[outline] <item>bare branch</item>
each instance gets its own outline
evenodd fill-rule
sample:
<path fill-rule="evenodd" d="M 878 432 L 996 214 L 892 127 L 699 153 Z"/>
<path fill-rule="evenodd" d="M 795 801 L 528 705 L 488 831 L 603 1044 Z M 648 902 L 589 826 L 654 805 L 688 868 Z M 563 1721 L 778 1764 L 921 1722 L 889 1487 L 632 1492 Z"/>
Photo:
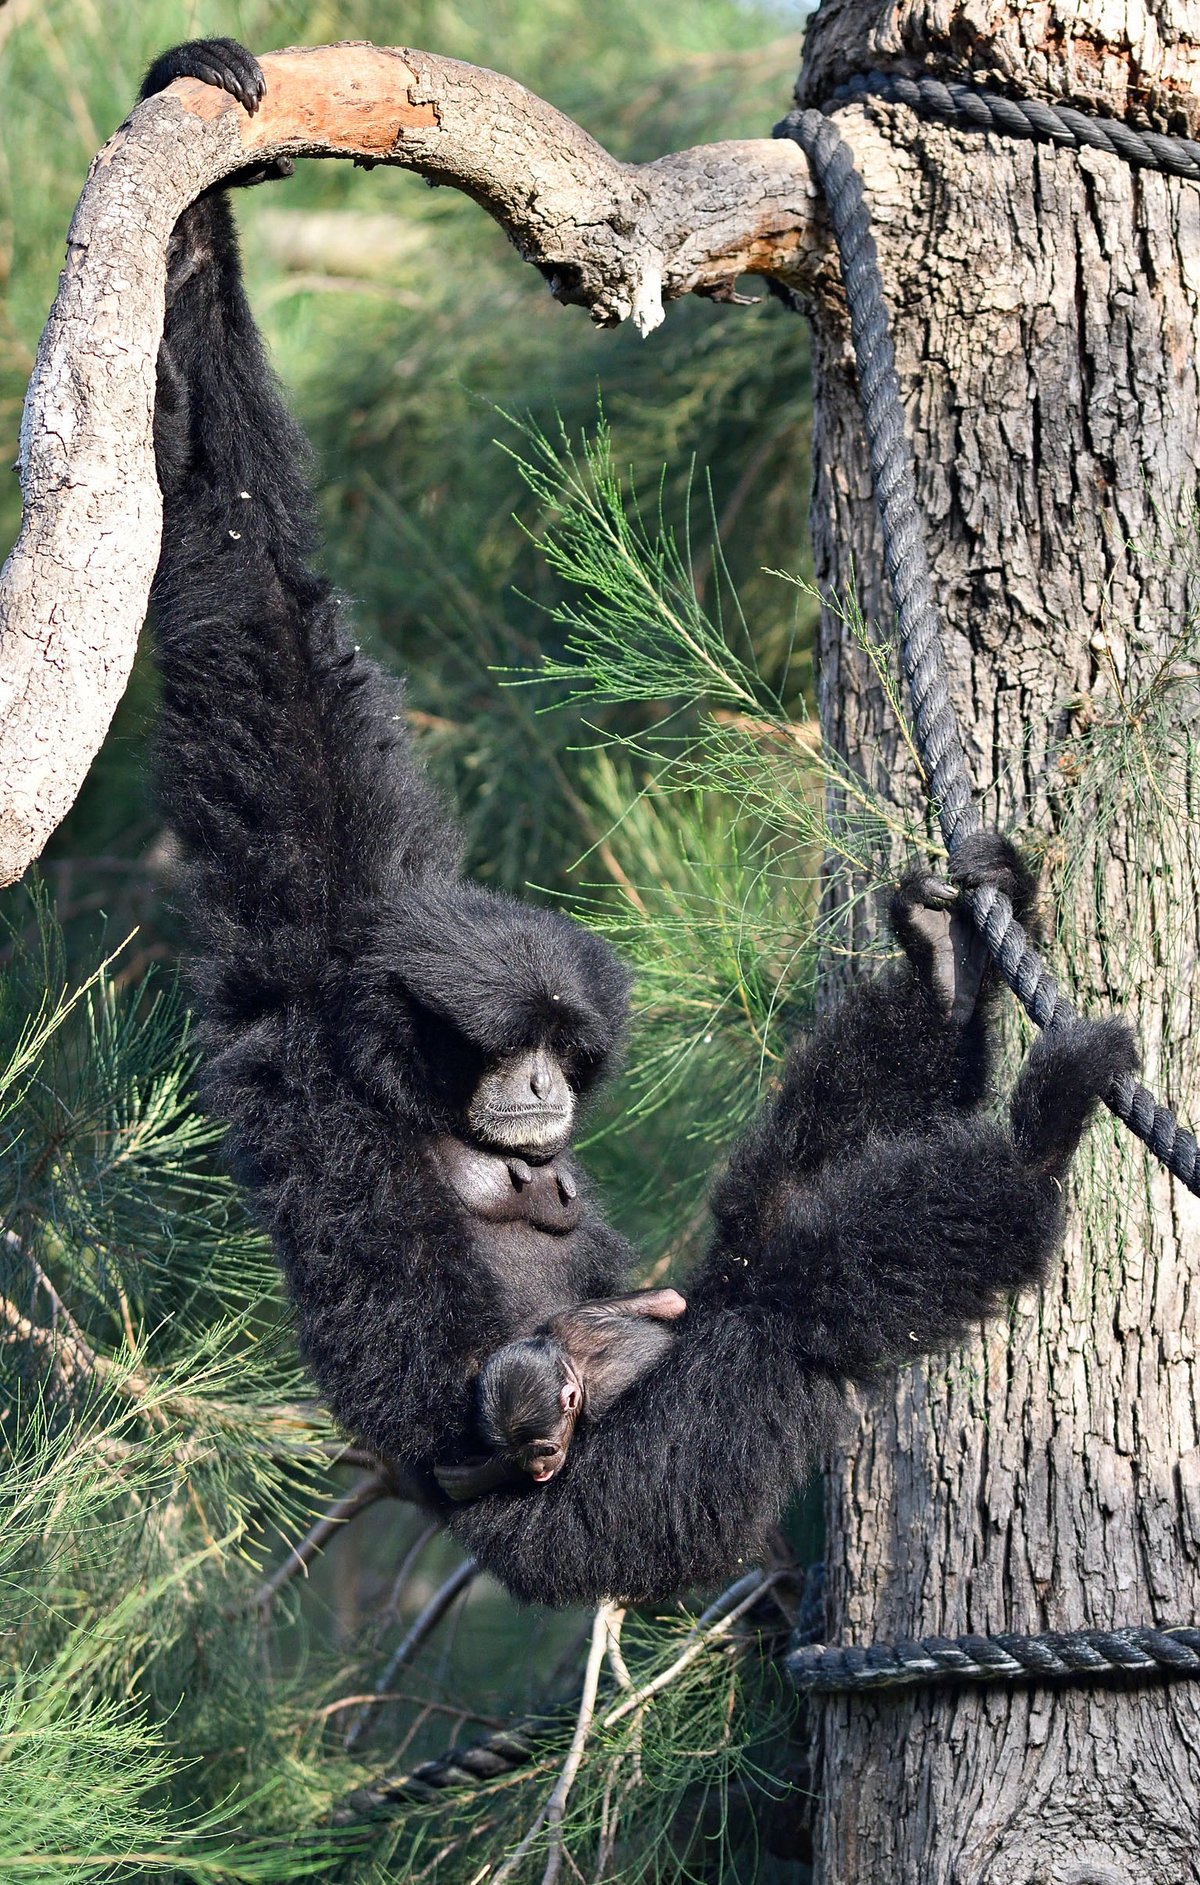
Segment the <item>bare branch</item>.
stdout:
<path fill-rule="evenodd" d="M 602 1795 L 594 1876 L 596 1881 L 602 1880 L 613 1860 L 622 1812 L 627 1802 L 641 1784 L 644 1711 L 639 1710 L 634 1715 L 626 1744 L 617 1751 L 608 1764 Z M 636 1688 L 619 1643 L 625 1612 L 616 1610 L 609 1624 L 608 1659 L 619 1688 L 632 1695 Z M 628 1775 L 622 1780 L 622 1772 L 628 1766 Z"/>
<path fill-rule="evenodd" d="M 491 1885 L 502 1885 L 513 1876 L 529 1852 L 543 1826 L 549 1830 L 550 1847 L 541 1885 L 556 1885 L 563 1857 L 562 1825 L 568 1798 L 581 1764 L 593 1718 L 600 1673 L 616 1610 L 606 1601 L 595 1612 L 581 1698 L 572 1740 L 565 1761 L 550 1795 L 521 1840 L 494 1876 Z"/>
<path fill-rule="evenodd" d="M 381 1694 L 373 1690 L 366 1693 L 354 1693 L 340 1697 L 313 1711 L 308 1719 L 315 1723 L 320 1723 L 353 1707 L 370 1706 L 388 1703 L 409 1704 L 419 1708 L 426 1716 L 435 1714 L 449 1716 L 460 1726 L 469 1721 L 493 1732 L 500 1732 L 505 1725 L 502 1718 L 465 1708 L 459 1703 L 440 1702 L 401 1689 Z"/>
<path fill-rule="evenodd" d="M 630 1714 L 640 1710 L 658 1693 L 669 1686 L 719 1639 L 729 1633 L 733 1626 L 773 1586 L 779 1574 L 769 1575 L 757 1570 L 747 1574 L 733 1585 L 704 1612 L 688 1635 L 685 1647 L 674 1661 L 654 1678 L 607 1712 L 601 1726 L 607 1730 Z"/>
<path fill-rule="evenodd" d="M 268 1615 L 275 1597 L 300 1571 L 305 1571 L 333 1536 L 361 1512 L 380 1500 L 391 1495 L 392 1489 L 389 1481 L 383 1473 L 376 1471 L 365 1475 L 314 1524 L 304 1538 L 292 1548 L 284 1562 L 259 1588 L 254 1601 L 263 1620 Z"/>
<path fill-rule="evenodd" d="M 423 1528 L 408 1548 L 394 1577 L 385 1612 L 386 1617 L 394 1621 L 399 1621 L 400 1603 L 412 1573 L 428 1545 L 443 1529 L 441 1520 L 434 1518 Z"/>
<path fill-rule="evenodd" d="M 464 191 L 487 209 L 561 300 L 582 305 L 603 325 L 631 318 L 646 332 L 662 320 L 664 302 L 690 292 L 727 295 L 740 272 L 761 272 L 799 280 L 823 248 L 813 230 L 807 167 L 795 143 L 768 139 L 712 144 L 636 167 L 617 162 L 580 127 L 507 77 L 432 54 L 349 43 L 263 56 L 268 94 L 253 119 L 229 95 L 189 79 L 140 105 L 94 160 L 71 225 L 60 288 L 40 343 L 22 425 L 20 461 L 25 505 L 21 533 L 0 578 L 0 775 L 7 784 L 0 816 L 0 884 L 21 876 L 73 802 L 127 681 L 159 548 L 162 507 L 151 448 L 155 363 L 162 328 L 166 246 L 176 218 L 201 191 L 254 161 L 285 156 L 332 156 L 408 168 Z"/>
<path fill-rule="evenodd" d="M 26 1344 L 37 1350 L 47 1365 L 56 1374 L 64 1392 L 69 1392 L 78 1377 L 88 1377 L 106 1365 L 82 1338 L 73 1332 L 73 1325 L 66 1323 L 60 1328 L 46 1327 L 23 1314 L 14 1302 L 0 1295 L 0 1346 Z"/>
<path fill-rule="evenodd" d="M 479 1571 L 474 1558 L 463 1561 L 430 1598 L 391 1657 L 377 1681 L 371 1703 L 359 1709 L 346 1733 L 344 1744 L 347 1752 L 352 1752 L 362 1737 L 371 1718 L 371 1707 L 380 1704 L 393 1686 L 396 1675 L 412 1658 L 449 1610 L 458 1596 L 474 1579 Z"/>

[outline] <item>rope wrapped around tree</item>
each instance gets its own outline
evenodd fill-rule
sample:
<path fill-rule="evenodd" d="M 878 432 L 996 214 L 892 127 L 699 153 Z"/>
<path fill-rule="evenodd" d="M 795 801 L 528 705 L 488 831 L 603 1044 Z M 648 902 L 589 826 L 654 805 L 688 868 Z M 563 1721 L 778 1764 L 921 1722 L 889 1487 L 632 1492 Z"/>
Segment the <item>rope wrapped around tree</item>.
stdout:
<path fill-rule="evenodd" d="M 916 498 L 913 454 L 905 423 L 890 328 L 865 192 L 851 152 L 829 114 L 845 103 L 876 96 L 952 124 L 1113 153 L 1133 164 L 1200 181 L 1200 144 L 1136 130 L 1115 120 L 1091 119 L 1068 107 L 1014 100 L 970 85 L 872 71 L 839 88 L 823 109 L 794 110 L 775 130 L 800 144 L 824 193 L 839 254 L 859 379 L 860 397 L 888 577 L 899 629 L 901 661 L 912 705 L 914 740 L 949 854 L 980 826 L 951 696 L 940 625 L 933 603 L 927 542 Z M 1200 1678 L 1200 1628 L 1133 1626 L 1112 1630 L 934 1637 L 888 1645 L 826 1647 L 799 1629 L 786 1662 L 793 1684 L 808 1694 L 854 1693 L 951 1682 L 1034 1681 L 1119 1675 Z M 1073 1014 L 1002 893 L 987 887 L 964 897 L 991 955 L 1030 1016 L 1044 1029 L 1070 1022 Z M 1113 1083 L 1105 1103 L 1192 1193 L 1200 1196 L 1200 1151 L 1195 1137 L 1131 1075 Z M 783 290 L 783 298 L 801 313 L 801 300 Z"/>

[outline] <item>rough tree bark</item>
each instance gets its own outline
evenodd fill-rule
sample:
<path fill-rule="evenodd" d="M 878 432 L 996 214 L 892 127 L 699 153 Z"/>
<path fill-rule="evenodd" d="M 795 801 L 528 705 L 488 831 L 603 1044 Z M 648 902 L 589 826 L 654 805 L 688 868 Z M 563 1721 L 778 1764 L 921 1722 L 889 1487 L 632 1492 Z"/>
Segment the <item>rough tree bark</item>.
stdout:
<path fill-rule="evenodd" d="M 601 325 L 631 318 L 646 332 L 662 321 L 664 301 L 692 292 L 724 296 L 741 272 L 770 272 L 801 283 L 814 238 L 808 167 L 795 147 L 766 139 L 710 145 L 637 166 L 617 162 L 573 122 L 505 76 L 433 54 L 350 43 L 263 56 L 268 96 L 252 119 L 226 94 L 189 80 L 142 105 L 96 157 L 69 232 L 67 263 L 38 354 L 22 427 L 23 524 L 0 584 L 0 885 L 22 875 L 72 804 L 127 681 L 158 551 L 161 517 L 151 438 L 155 359 L 162 326 L 166 244 L 177 216 L 202 189 L 254 161 L 284 155 L 333 156 L 407 168 L 467 192 L 501 223 L 523 257 L 541 269 L 557 299 L 584 306 Z"/>
<path fill-rule="evenodd" d="M 1073 697 L 1106 714 L 1165 658 L 1195 602 L 1196 540 L 1172 550 L 1162 523 L 1200 500 L 1200 187 L 1130 170 L 1118 161 L 949 130 L 873 104 L 839 114 L 868 181 L 959 709 L 976 778 L 998 820 L 1050 838 L 1059 808 L 1053 743 L 1070 729 Z M 1043 1295 L 958 1357 L 908 1371 L 860 1409 L 830 1477 L 831 1640 L 870 1643 L 927 1634 L 1193 1621 L 1200 1613 L 1199 1219 L 1196 1204 L 1102 1124 L 1091 1152 L 1090 1238 L 1077 1203 L 1064 1260 Z M 1200 1878 L 1200 1684 L 934 1692 L 818 1704 L 821 1752 L 816 1872 L 823 1885 L 1177 1885 Z M 1015 90 L 1195 136 L 1200 108 L 1200 16 L 1171 5 L 944 4 L 825 0 L 809 29 L 797 96 L 818 103 L 852 71 L 883 63 L 951 78 L 998 77 Z M 1194 1061 L 1200 1011 L 1190 993 L 1200 933 L 1200 857 L 1179 842 L 1164 874 L 1121 807 L 1097 847 L 1090 910 L 1065 916 L 1150 963 L 1132 997 L 1150 1080 L 1196 1117 Z M 844 318 L 832 288 L 815 299 L 814 540 L 820 584 L 844 591 L 854 568 L 867 615 L 889 622 Z M 827 734 L 876 781 L 910 776 L 889 712 L 831 612 L 819 628 L 820 711 Z M 1099 1010 L 1131 991 L 1109 986 L 1098 954 L 1077 951 L 1084 1006 Z M 1176 939 L 1154 958 L 1151 931 Z"/>

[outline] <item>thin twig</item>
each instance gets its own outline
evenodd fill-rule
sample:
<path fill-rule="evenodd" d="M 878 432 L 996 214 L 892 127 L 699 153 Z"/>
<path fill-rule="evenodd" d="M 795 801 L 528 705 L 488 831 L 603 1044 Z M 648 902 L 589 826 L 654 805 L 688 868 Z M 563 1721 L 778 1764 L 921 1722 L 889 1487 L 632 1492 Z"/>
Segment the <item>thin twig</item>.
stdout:
<path fill-rule="evenodd" d="M 601 1725 L 606 1730 L 645 1705 L 654 1695 L 667 1687 L 716 1640 L 727 1633 L 734 1625 L 783 1574 L 766 1574 L 760 1569 L 747 1574 L 732 1585 L 704 1612 L 688 1635 L 684 1650 L 665 1670 L 612 1709 L 603 1717 Z"/>
<path fill-rule="evenodd" d="M 627 1692 L 633 1692 L 634 1684 L 621 1649 L 620 1639 L 626 1613 L 624 1608 L 613 1607 L 609 1614 L 608 1625 L 607 1655 L 615 1678 L 619 1686 Z"/>
<path fill-rule="evenodd" d="M 579 1712 L 567 1759 L 546 1807 L 544 1818 L 551 1843 L 541 1885 L 556 1885 L 564 1853 L 562 1829 L 567 1801 L 582 1761 L 594 1713 L 601 1665 L 610 1634 L 612 1607 L 606 1603 L 599 1607 L 587 1664 Z"/>
<path fill-rule="evenodd" d="M 73 1334 L 69 1328 L 46 1327 L 25 1316 L 9 1298 L 0 1296 L 0 1343 L 7 1345 L 24 1342 L 39 1350 L 61 1379 L 64 1391 L 69 1391 L 76 1376 L 103 1373 L 110 1364 L 96 1354 L 83 1339 Z M 131 1389 L 135 1377 L 129 1377 L 119 1385 Z"/>
<path fill-rule="evenodd" d="M 352 1752 L 362 1737 L 370 1720 L 372 1708 L 380 1703 L 391 1689 L 396 1675 L 412 1658 L 451 1607 L 456 1598 L 476 1577 L 479 1567 L 474 1559 L 465 1559 L 430 1598 L 389 1660 L 377 1682 L 371 1702 L 361 1708 L 347 1730 L 344 1745 L 347 1752 Z"/>
<path fill-rule="evenodd" d="M 361 1512 L 390 1494 L 391 1488 L 385 1475 L 377 1470 L 366 1475 L 328 1509 L 299 1543 L 293 1546 L 286 1560 L 260 1587 L 254 1599 L 262 1621 L 267 1621 L 275 1597 L 300 1571 L 305 1571 L 333 1536 Z"/>
<path fill-rule="evenodd" d="M 541 1885 L 556 1885 L 562 1861 L 562 1825 L 567 1801 L 583 1757 L 594 1714 L 596 1697 L 614 1606 L 605 1602 L 599 1606 L 594 1616 L 589 1652 L 575 1728 L 566 1758 L 553 1789 L 520 1842 L 494 1876 L 491 1885 L 506 1885 L 528 1854 L 544 1825 L 550 1833 L 550 1849 Z"/>
<path fill-rule="evenodd" d="M 640 1784 L 642 1777 L 642 1743 L 644 1714 L 640 1712 L 635 1716 L 630 1732 L 628 1745 L 617 1752 L 609 1764 L 603 1792 L 595 1874 L 596 1881 L 602 1880 L 613 1859 L 620 1820 L 625 1803 Z M 628 1694 L 635 1693 L 635 1686 L 620 1645 L 620 1636 L 625 1613 L 617 1610 L 609 1624 L 608 1659 L 619 1687 Z M 619 1785 L 622 1769 L 627 1761 L 630 1766 L 629 1776 Z"/>
<path fill-rule="evenodd" d="M 656 1678 L 639 1689 L 634 1687 L 619 1647 L 619 1627 L 610 1642 L 609 1659 L 620 1687 L 626 1692 L 626 1699 L 603 1716 L 601 1726 L 605 1730 L 632 1715 L 629 1745 L 614 1755 L 605 1782 L 594 1880 L 601 1882 L 614 1855 L 621 1810 L 642 1781 L 642 1729 L 647 1703 L 670 1684 L 786 1574 L 783 1570 L 768 1574 L 758 1568 L 735 1582 L 703 1612 L 687 1635 L 683 1651 Z M 632 1762 L 627 1780 L 618 1789 L 617 1782 L 625 1760 Z"/>
<path fill-rule="evenodd" d="M 409 1577 L 426 1548 L 443 1529 L 440 1519 L 434 1519 L 425 1526 L 407 1550 L 395 1575 L 384 1616 L 399 1622 L 399 1604 Z"/>
<path fill-rule="evenodd" d="M 461 1722 L 470 1721 L 491 1732 L 498 1732 L 506 1725 L 502 1718 L 463 1708 L 460 1703 L 434 1701 L 404 1690 L 396 1690 L 378 1695 L 375 1691 L 348 1694 L 324 1705 L 303 1719 L 316 1724 L 352 1707 L 375 1704 L 406 1703 L 420 1707 L 425 1714 L 437 1714 L 451 1717 Z"/>

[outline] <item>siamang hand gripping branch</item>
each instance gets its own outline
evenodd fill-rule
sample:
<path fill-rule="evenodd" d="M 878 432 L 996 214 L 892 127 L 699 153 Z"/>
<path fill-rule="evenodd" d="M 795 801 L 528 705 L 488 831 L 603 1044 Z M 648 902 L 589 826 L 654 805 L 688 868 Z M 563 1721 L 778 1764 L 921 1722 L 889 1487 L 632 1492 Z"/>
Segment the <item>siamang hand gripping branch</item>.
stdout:
<path fill-rule="evenodd" d="M 957 859 L 952 886 L 920 874 L 904 884 L 893 908 L 902 966 L 857 988 L 791 1053 L 778 1086 L 715 1186 L 712 1247 L 678 1301 L 579 1317 L 579 1305 L 622 1295 L 633 1253 L 606 1223 L 569 1149 L 577 1103 L 612 1064 L 625 1024 L 626 974 L 605 944 L 577 923 L 463 881 L 458 832 L 411 751 L 400 688 L 362 655 L 320 574 L 305 441 L 285 410 L 246 301 L 227 198 L 215 191 L 184 213 L 172 240 L 155 435 L 166 516 L 153 602 L 163 676 L 160 791 L 184 852 L 208 1106 L 228 1121 L 232 1166 L 274 1239 L 297 1310 L 302 1350 L 337 1420 L 421 1483 L 462 1541 L 520 1597 L 558 1603 L 612 1596 L 653 1599 L 724 1576 L 754 1554 L 810 1466 L 848 1380 L 871 1381 L 885 1365 L 954 1342 L 1013 1291 L 1039 1281 L 1062 1233 L 1063 1177 L 1095 1097 L 1133 1058 L 1120 1023 L 1060 1028 L 1034 1045 L 1003 1126 L 983 1111 L 994 978 L 974 949 L 955 885 L 996 881 L 1025 910 L 1032 886 L 1010 846 L 985 835 Z M 186 74 L 223 86 L 253 112 L 264 84 L 253 56 L 228 40 L 168 52 L 148 74 L 145 95 Z M 522 1422 L 525 1388 L 571 1416 L 540 1442 Z M 438 1468 L 466 1502 L 452 1505 L 434 1477 Z"/>

